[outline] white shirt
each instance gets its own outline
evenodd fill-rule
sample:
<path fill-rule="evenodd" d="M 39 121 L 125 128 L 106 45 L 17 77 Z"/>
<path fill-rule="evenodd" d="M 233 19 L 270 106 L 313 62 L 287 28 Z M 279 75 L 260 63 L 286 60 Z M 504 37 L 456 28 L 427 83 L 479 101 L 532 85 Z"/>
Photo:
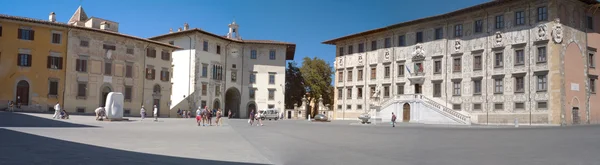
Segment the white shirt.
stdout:
<path fill-rule="evenodd" d="M 59 111 L 60 113 L 61 108 L 59 104 L 56 104 L 54 107 L 55 111 Z"/>
<path fill-rule="evenodd" d="M 143 108 L 141 108 L 141 112 L 144 113 L 145 113 L 145 109 Z"/>
<path fill-rule="evenodd" d="M 157 107 L 154 107 L 154 109 L 153 113 L 156 115 L 158 111 Z"/>
<path fill-rule="evenodd" d="M 100 113 L 100 112 L 104 111 L 104 108 L 102 107 L 100 107 L 95 110 L 96 113 Z"/>
<path fill-rule="evenodd" d="M 201 114 L 200 115 L 201 111 L 200 109 L 197 109 L 196 114 L 198 116 L 202 115 Z"/>

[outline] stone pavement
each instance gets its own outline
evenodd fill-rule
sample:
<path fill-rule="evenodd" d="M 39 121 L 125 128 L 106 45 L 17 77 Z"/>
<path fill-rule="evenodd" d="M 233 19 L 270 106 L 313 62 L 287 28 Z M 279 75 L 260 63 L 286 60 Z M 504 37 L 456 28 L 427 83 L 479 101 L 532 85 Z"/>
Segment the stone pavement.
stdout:
<path fill-rule="evenodd" d="M 25 114 L 0 112 L 0 164 L 169 164 L 360 164 L 404 164 L 495 165 L 529 164 L 584 165 L 597 165 L 600 159 L 600 126 L 550 127 L 530 127 L 526 128 L 498 127 L 466 127 L 426 126 L 410 124 L 401 124 L 395 128 L 384 126 L 366 126 L 354 125 L 349 121 L 336 121 L 328 123 L 317 123 L 300 120 L 264 121 L 265 126 L 249 126 L 246 119 L 226 120 L 223 127 L 197 127 L 193 119 L 160 119 L 160 122 L 154 122 L 150 119 L 125 122 L 99 122 L 88 116 L 74 116 L 69 120 L 52 120 L 49 114 Z"/>

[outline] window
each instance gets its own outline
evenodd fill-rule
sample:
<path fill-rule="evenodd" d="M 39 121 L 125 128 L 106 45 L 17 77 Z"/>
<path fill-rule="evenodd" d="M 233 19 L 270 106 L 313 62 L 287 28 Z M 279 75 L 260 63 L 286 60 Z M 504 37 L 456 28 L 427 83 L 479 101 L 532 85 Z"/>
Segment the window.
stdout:
<path fill-rule="evenodd" d="M 212 72 L 212 79 L 215 80 L 222 80 L 223 67 L 220 65 L 213 65 L 212 70 L 213 74 Z"/>
<path fill-rule="evenodd" d="M 481 70 L 482 68 L 482 56 L 480 55 L 476 55 L 478 56 L 474 56 L 474 59 L 473 70 Z"/>
<path fill-rule="evenodd" d="M 338 110 L 342 110 L 342 105 L 338 105 L 337 108 Z"/>
<path fill-rule="evenodd" d="M 524 103 L 515 103 L 515 109 L 524 109 L 525 107 Z"/>
<path fill-rule="evenodd" d="M 76 59 L 76 71 L 81 72 L 87 72 L 87 60 L 85 59 Z"/>
<path fill-rule="evenodd" d="M 441 61 L 437 60 L 439 61 L 434 61 L 434 73 L 438 73 L 437 74 L 441 73 L 442 70 Z"/>
<path fill-rule="evenodd" d="M 547 89 L 547 76 L 545 75 L 538 75 L 537 86 L 537 91 L 546 91 Z"/>
<path fill-rule="evenodd" d="M 145 56 L 149 57 L 154 58 L 156 57 L 156 50 L 152 48 L 147 48 L 146 53 L 148 54 Z"/>
<path fill-rule="evenodd" d="M 404 75 L 404 66 L 405 65 L 401 64 L 399 65 L 398 66 L 398 77 L 403 77 Z"/>
<path fill-rule="evenodd" d="M 218 45 L 216 47 L 216 52 L 217 54 L 221 54 L 221 47 L 222 46 Z"/>
<path fill-rule="evenodd" d="M 251 50 L 251 54 L 250 58 L 253 59 L 257 59 L 257 50 Z"/>
<path fill-rule="evenodd" d="M 104 75 L 111 76 L 112 74 L 112 62 L 105 61 L 104 66 Z"/>
<path fill-rule="evenodd" d="M 495 57 L 494 66 L 497 67 L 503 67 L 503 53 L 497 52 L 499 53 L 495 53 Z"/>
<path fill-rule="evenodd" d="M 347 88 L 347 94 L 346 92 L 347 98 L 348 99 L 352 99 L 352 88 Z"/>
<path fill-rule="evenodd" d="M 130 115 L 131 114 L 131 110 L 129 109 L 124 109 L 123 113 L 125 114 L 123 115 Z"/>
<path fill-rule="evenodd" d="M 132 78 L 133 77 L 132 64 L 127 64 L 125 70 L 125 77 L 130 78 Z"/>
<path fill-rule="evenodd" d="M 441 82 L 436 82 L 438 83 L 433 83 L 434 88 L 433 91 L 433 97 L 441 97 Z"/>
<path fill-rule="evenodd" d="M 81 40 L 80 42 L 80 46 L 83 47 L 89 47 L 89 41 Z"/>
<path fill-rule="evenodd" d="M 461 72 L 461 58 L 457 58 L 459 57 L 453 59 L 453 72 Z"/>
<path fill-rule="evenodd" d="M 86 96 L 87 87 L 87 83 L 85 82 L 79 82 L 78 84 L 77 97 L 80 98 L 85 98 Z"/>
<path fill-rule="evenodd" d="M 166 51 L 162 51 L 161 54 L 161 59 L 164 60 L 169 61 L 170 59 L 170 53 Z"/>
<path fill-rule="evenodd" d="M 544 45 L 543 47 L 539 47 L 537 48 L 538 52 L 537 62 L 546 62 L 546 48 Z"/>
<path fill-rule="evenodd" d="M 376 41 L 371 41 L 371 50 L 377 50 L 377 41 L 375 40 Z"/>
<path fill-rule="evenodd" d="M 398 46 L 406 46 L 406 44 L 405 35 L 402 35 L 398 37 Z"/>
<path fill-rule="evenodd" d="M 391 38 L 387 37 L 389 38 L 385 38 L 384 41 L 384 47 L 386 48 L 390 48 L 391 46 Z"/>
<path fill-rule="evenodd" d="M 275 105 L 273 104 L 269 104 L 268 107 L 268 109 L 274 109 Z"/>
<path fill-rule="evenodd" d="M 236 82 L 237 80 L 237 72 L 235 71 L 231 71 L 231 80 L 232 82 Z"/>
<path fill-rule="evenodd" d="M 416 43 L 422 43 L 423 41 L 423 32 L 422 31 L 420 32 L 416 32 Z"/>
<path fill-rule="evenodd" d="M 404 84 L 397 84 L 397 95 L 403 95 L 404 93 Z"/>
<path fill-rule="evenodd" d="M 587 28 L 592 30 L 594 29 L 593 24 L 593 17 L 591 16 L 587 16 L 586 19 L 587 24 Z"/>
<path fill-rule="evenodd" d="M 524 25 L 525 23 L 525 15 L 524 11 L 519 11 L 515 12 L 515 24 L 518 25 Z"/>
<path fill-rule="evenodd" d="M 208 64 L 202 64 L 202 77 L 206 77 L 205 78 L 207 77 L 208 68 Z"/>
<path fill-rule="evenodd" d="M 537 21 L 539 22 L 543 21 L 547 21 L 548 19 L 548 11 L 547 7 L 543 6 L 545 7 L 538 7 L 537 10 L 538 16 Z"/>
<path fill-rule="evenodd" d="M 524 92 L 524 77 L 515 77 L 515 93 L 520 93 Z"/>
<path fill-rule="evenodd" d="M 205 100 L 202 100 L 201 103 L 201 107 L 206 107 L 207 103 Z"/>
<path fill-rule="evenodd" d="M 589 53 L 588 58 L 589 63 L 589 67 L 594 68 L 595 66 L 595 62 L 593 61 L 595 61 L 594 57 L 594 53 Z"/>
<path fill-rule="evenodd" d="M 207 84 L 206 83 L 202 83 L 201 89 L 202 91 L 201 92 L 202 96 L 206 96 L 208 91 L 207 90 Z"/>
<path fill-rule="evenodd" d="M 454 81 L 453 84 L 453 95 L 456 96 L 460 96 L 461 94 L 461 82 L 459 81 Z"/>
<path fill-rule="evenodd" d="M 85 108 L 78 108 L 80 107 L 76 108 L 76 112 L 79 113 L 85 113 Z"/>
<path fill-rule="evenodd" d="M 359 43 L 358 46 L 358 51 L 359 53 L 363 53 L 364 51 L 364 43 Z"/>
<path fill-rule="evenodd" d="M 357 107 L 358 110 L 362 110 L 362 105 L 360 104 L 358 104 Z"/>
<path fill-rule="evenodd" d="M 453 110 L 460 111 L 461 109 L 461 104 L 453 104 Z"/>
<path fill-rule="evenodd" d="M 384 74 L 385 78 L 389 78 L 391 73 L 390 72 L 390 66 L 385 66 L 384 69 Z"/>
<path fill-rule="evenodd" d="M 363 96 L 363 88 L 361 87 L 357 87 L 357 98 L 361 99 Z"/>
<path fill-rule="evenodd" d="M 344 72 L 343 71 L 339 71 L 338 74 L 338 82 L 343 82 Z"/>
<path fill-rule="evenodd" d="M 54 44 L 60 44 L 61 42 L 61 34 L 57 33 L 52 33 L 52 37 L 51 41 L 52 40 L 51 42 Z"/>
<path fill-rule="evenodd" d="M 269 55 L 269 59 L 271 60 L 275 60 L 276 58 L 276 51 L 274 50 L 270 50 Z"/>
<path fill-rule="evenodd" d="M 495 18 L 495 29 L 503 29 L 504 27 L 504 19 L 503 15 L 497 15 Z"/>
<path fill-rule="evenodd" d="M 443 29 L 441 28 L 436 28 L 435 31 L 435 40 L 442 39 L 443 37 Z"/>
<path fill-rule="evenodd" d="M 502 78 L 498 78 L 494 80 L 494 93 L 499 94 L 503 93 L 503 80 Z"/>
<path fill-rule="evenodd" d="M 208 41 L 203 41 L 203 51 L 209 52 L 208 51 L 208 45 L 209 47 Z"/>
<path fill-rule="evenodd" d="M 249 98 L 251 99 L 255 99 L 255 95 L 256 89 L 250 89 L 249 92 Z"/>
<path fill-rule="evenodd" d="M 347 105 L 346 109 L 348 110 L 352 110 L 352 105 Z"/>
<path fill-rule="evenodd" d="M 363 69 L 358 69 L 357 78 L 358 76 L 357 80 L 358 78 L 358 81 L 362 81 L 363 79 Z"/>
<path fill-rule="evenodd" d="M 124 99 L 127 102 L 131 102 L 132 98 L 132 86 L 125 86 Z"/>
<path fill-rule="evenodd" d="M 483 20 L 476 20 L 474 23 L 474 29 L 475 33 L 479 33 L 483 32 Z"/>
<path fill-rule="evenodd" d="M 215 96 L 220 96 L 221 92 L 219 91 L 221 90 L 220 85 L 216 85 L 214 89 L 215 89 L 214 93 L 215 91 Z"/>
<path fill-rule="evenodd" d="M 338 53 L 339 51 L 339 56 L 343 56 L 344 54 L 344 47 L 340 47 Z"/>
<path fill-rule="evenodd" d="M 349 45 L 348 48 L 348 54 L 353 54 L 353 49 L 354 51 L 353 46 L 354 45 Z"/>
<path fill-rule="evenodd" d="M 269 73 L 269 84 L 275 84 L 275 73 Z"/>
<path fill-rule="evenodd" d="M 268 92 L 268 100 L 274 100 L 275 94 L 275 89 L 269 89 Z"/>
<path fill-rule="evenodd" d="M 474 80 L 473 83 L 474 89 L 473 94 L 476 95 L 480 95 L 481 93 L 481 80 Z"/>
<path fill-rule="evenodd" d="M 116 46 L 113 45 L 103 44 L 103 49 L 110 50 L 114 50 L 112 51 L 116 50 Z"/>
<path fill-rule="evenodd" d="M 134 49 L 132 48 L 127 48 L 126 53 L 129 54 L 134 54 Z"/>
<path fill-rule="evenodd" d="M 370 95 L 367 97 L 370 97 L 374 95 L 375 93 L 375 89 L 376 87 L 375 86 L 371 86 L 370 89 Z"/>
<path fill-rule="evenodd" d="M 2 26 L 0 24 L 0 38 L 2 35 Z"/>
<path fill-rule="evenodd" d="M 174 45 L 174 41 L 170 41 L 168 42 L 170 45 Z"/>
<path fill-rule="evenodd" d="M 524 63 L 524 50 L 516 50 L 515 53 L 515 65 L 523 65 Z"/>
<path fill-rule="evenodd" d="M 596 93 L 595 86 L 595 78 L 591 78 L 589 79 L 590 87 L 590 92 L 592 93 Z"/>
<path fill-rule="evenodd" d="M 376 67 L 371 67 L 371 77 L 370 75 L 371 80 L 377 79 L 376 78 L 377 72 L 376 71 Z"/>
<path fill-rule="evenodd" d="M 423 66 L 421 62 L 416 62 L 414 66 L 415 66 L 415 74 L 422 74 L 424 73 Z"/>
<path fill-rule="evenodd" d="M 343 89 L 342 88 L 338 88 L 338 100 L 341 100 L 343 97 Z"/>
<path fill-rule="evenodd" d="M 480 103 L 477 103 L 473 104 L 473 110 L 481 110 L 481 104 Z"/>
<path fill-rule="evenodd" d="M 56 80 L 50 80 L 49 83 L 49 91 L 48 95 L 51 96 L 58 96 L 58 81 Z"/>
<path fill-rule="evenodd" d="M 47 68 L 52 69 L 62 69 L 62 57 L 60 57 L 48 56 L 47 59 Z"/>
<path fill-rule="evenodd" d="M 547 102 L 543 101 L 538 101 L 537 104 L 537 108 L 540 109 L 547 109 Z"/>
<path fill-rule="evenodd" d="M 32 62 L 32 56 L 29 54 L 18 54 L 18 66 L 26 67 L 30 67 Z"/>
<path fill-rule="evenodd" d="M 503 110 L 503 104 L 501 103 L 495 103 L 494 105 L 494 109 L 497 110 Z"/>
<path fill-rule="evenodd" d="M 155 69 L 153 68 L 146 68 L 146 79 L 153 80 L 155 79 Z"/>
<path fill-rule="evenodd" d="M 169 81 L 170 79 L 170 72 L 167 70 L 162 70 L 161 73 L 161 81 Z"/>
<path fill-rule="evenodd" d="M 255 84 L 256 82 L 256 73 L 252 73 L 250 74 L 249 83 L 251 84 Z"/>
<path fill-rule="evenodd" d="M 352 70 L 348 70 L 347 73 L 347 80 L 348 82 L 352 82 L 353 77 L 353 73 Z"/>
<path fill-rule="evenodd" d="M 389 92 L 390 88 L 389 86 L 384 86 L 384 97 L 387 97 L 385 98 L 390 97 L 390 90 Z"/>
<path fill-rule="evenodd" d="M 455 31 L 454 36 L 457 37 L 462 37 L 463 33 L 463 28 L 462 24 L 458 24 L 454 26 L 454 33 Z"/>
<path fill-rule="evenodd" d="M 18 39 L 27 40 L 34 40 L 34 30 L 30 29 L 23 29 L 19 28 L 18 31 Z"/>

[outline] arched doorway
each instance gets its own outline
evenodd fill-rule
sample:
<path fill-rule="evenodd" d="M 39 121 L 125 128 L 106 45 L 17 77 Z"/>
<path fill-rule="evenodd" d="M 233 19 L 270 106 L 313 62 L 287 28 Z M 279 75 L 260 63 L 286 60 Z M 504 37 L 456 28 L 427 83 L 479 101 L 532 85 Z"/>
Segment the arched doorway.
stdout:
<path fill-rule="evenodd" d="M 249 118 L 249 115 L 252 110 L 254 110 L 256 114 L 258 110 L 257 110 L 255 102 L 250 102 L 249 104 L 248 102 L 247 109 L 247 114 Z"/>
<path fill-rule="evenodd" d="M 215 99 L 213 102 L 213 109 L 217 110 L 221 108 L 220 106 L 220 102 L 219 99 Z"/>
<path fill-rule="evenodd" d="M 573 125 L 577 125 L 580 124 L 579 108 L 577 107 L 573 107 L 572 110 L 572 119 Z"/>
<path fill-rule="evenodd" d="M 239 90 L 236 88 L 232 87 L 227 90 L 225 94 L 225 106 L 224 104 L 225 109 L 223 111 L 223 115 L 229 115 L 229 112 L 231 112 L 232 116 L 232 118 L 240 118 L 240 105 L 241 99 Z"/>
<path fill-rule="evenodd" d="M 29 84 L 27 81 L 23 80 L 22 80 L 17 83 L 16 91 L 16 95 L 15 99 L 17 104 L 19 103 L 22 105 L 28 105 L 29 99 Z"/>
<path fill-rule="evenodd" d="M 403 122 L 407 122 L 410 121 L 410 105 L 409 103 L 405 103 L 403 106 Z"/>
<path fill-rule="evenodd" d="M 161 106 L 160 104 L 161 92 L 162 89 L 160 85 L 156 84 L 153 87 L 153 91 L 152 95 L 153 99 L 153 104 L 152 109 L 155 105 L 157 108 L 157 116 L 161 117 L 160 116 Z"/>
<path fill-rule="evenodd" d="M 110 86 L 108 85 L 103 85 L 100 89 L 100 94 L 101 94 L 99 106 L 102 107 L 104 107 L 106 102 L 107 96 L 111 91 L 112 93 L 112 90 Z"/>

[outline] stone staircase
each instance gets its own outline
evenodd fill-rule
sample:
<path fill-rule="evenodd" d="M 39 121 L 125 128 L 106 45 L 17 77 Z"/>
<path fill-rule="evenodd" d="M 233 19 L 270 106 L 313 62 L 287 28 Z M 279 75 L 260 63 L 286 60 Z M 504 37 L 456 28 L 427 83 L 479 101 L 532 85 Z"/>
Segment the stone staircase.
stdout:
<path fill-rule="evenodd" d="M 451 119 L 460 124 L 471 125 L 471 119 L 470 114 L 462 111 L 456 111 L 450 108 L 445 106 L 445 102 L 442 100 L 429 98 L 423 95 L 419 94 L 406 94 L 404 95 L 397 95 L 393 97 L 389 98 L 382 99 L 379 104 L 375 103 L 373 107 L 379 111 L 387 107 L 397 103 L 408 102 L 415 102 L 422 103 L 423 105 L 436 112 Z"/>

